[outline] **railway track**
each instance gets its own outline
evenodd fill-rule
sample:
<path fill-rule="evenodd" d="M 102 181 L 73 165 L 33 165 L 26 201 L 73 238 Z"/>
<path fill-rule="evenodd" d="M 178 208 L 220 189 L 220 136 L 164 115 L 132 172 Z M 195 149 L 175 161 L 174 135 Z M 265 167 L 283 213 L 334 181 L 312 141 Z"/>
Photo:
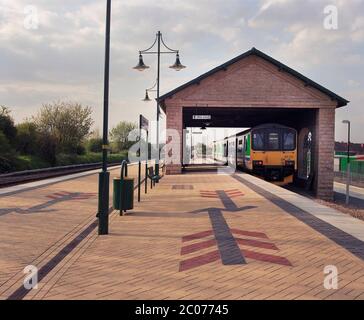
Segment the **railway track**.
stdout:
<path fill-rule="evenodd" d="M 75 165 L 49 168 L 33 170 L 29 170 L 11 173 L 5 174 L 0 174 L 0 188 L 11 186 L 28 182 L 36 181 L 45 179 L 55 177 L 76 173 L 102 168 L 102 162 L 98 163 L 94 163 Z M 121 165 L 118 163 L 113 164 L 109 164 L 109 167 Z"/>

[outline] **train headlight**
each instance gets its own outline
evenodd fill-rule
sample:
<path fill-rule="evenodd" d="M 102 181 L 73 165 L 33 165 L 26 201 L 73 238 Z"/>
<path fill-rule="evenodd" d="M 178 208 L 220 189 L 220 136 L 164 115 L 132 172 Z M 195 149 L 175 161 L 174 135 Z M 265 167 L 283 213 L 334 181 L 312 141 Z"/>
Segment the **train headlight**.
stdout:
<path fill-rule="evenodd" d="M 294 168 L 295 164 L 295 161 L 291 160 L 286 160 L 285 162 L 285 166 L 289 166 L 292 167 L 293 166 Z"/>
<path fill-rule="evenodd" d="M 259 160 L 255 160 L 254 162 L 253 160 L 253 166 L 263 166 L 263 161 Z"/>

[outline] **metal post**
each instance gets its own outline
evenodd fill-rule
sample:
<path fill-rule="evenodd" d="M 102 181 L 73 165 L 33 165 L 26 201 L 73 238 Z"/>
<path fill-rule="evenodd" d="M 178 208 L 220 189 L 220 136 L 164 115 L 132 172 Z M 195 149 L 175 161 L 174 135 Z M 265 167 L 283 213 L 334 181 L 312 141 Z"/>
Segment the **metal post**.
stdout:
<path fill-rule="evenodd" d="M 193 160 L 192 151 L 192 126 L 191 128 L 190 134 L 191 136 L 191 143 L 190 150 L 191 156 L 190 154 L 191 161 L 190 161 L 192 165 L 192 158 Z"/>
<path fill-rule="evenodd" d="M 145 193 L 147 193 L 148 185 L 148 167 L 149 151 L 149 135 L 147 130 L 146 132 L 146 146 L 147 150 L 146 155 L 145 174 Z"/>
<path fill-rule="evenodd" d="M 109 96 L 109 77 L 110 55 L 110 36 L 111 14 L 111 0 L 107 0 L 106 17 L 106 26 L 105 49 L 105 58 L 104 81 L 104 98 L 103 121 L 103 150 L 102 167 L 102 171 L 99 175 L 99 195 L 98 216 L 99 220 L 98 235 L 104 235 L 108 234 L 109 218 L 109 184 L 110 174 L 107 170 L 108 142 L 108 118 Z"/>
<path fill-rule="evenodd" d="M 350 178 L 351 173 L 350 166 L 351 166 L 350 159 L 350 147 L 351 125 L 349 121 L 347 122 L 348 126 L 348 137 L 347 156 L 347 173 L 346 192 L 346 205 L 349 205 L 350 199 Z"/>
<path fill-rule="evenodd" d="M 141 192 L 141 153 L 142 155 L 141 148 L 141 129 L 142 115 L 140 115 L 139 120 L 139 154 L 138 171 L 138 202 L 140 202 Z"/>
<path fill-rule="evenodd" d="M 157 156 L 155 166 L 155 173 L 158 177 L 159 175 L 159 160 L 160 156 L 159 145 L 159 128 L 160 108 L 159 104 L 160 92 L 160 57 L 161 37 L 161 33 L 159 30 L 157 34 L 158 44 L 158 50 L 157 69 L 157 130 L 156 136 L 157 138 Z"/>

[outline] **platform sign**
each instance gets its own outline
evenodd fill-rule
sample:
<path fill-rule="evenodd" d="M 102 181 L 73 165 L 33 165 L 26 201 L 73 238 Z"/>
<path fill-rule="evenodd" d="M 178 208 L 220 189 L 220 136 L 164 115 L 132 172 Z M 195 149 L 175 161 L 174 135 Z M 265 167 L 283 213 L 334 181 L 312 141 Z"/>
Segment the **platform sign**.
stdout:
<path fill-rule="evenodd" d="M 140 129 L 144 129 L 145 131 L 149 131 L 149 123 L 148 118 L 147 120 L 144 116 L 140 115 Z"/>
<path fill-rule="evenodd" d="M 193 115 L 193 120 L 211 120 L 211 115 Z"/>

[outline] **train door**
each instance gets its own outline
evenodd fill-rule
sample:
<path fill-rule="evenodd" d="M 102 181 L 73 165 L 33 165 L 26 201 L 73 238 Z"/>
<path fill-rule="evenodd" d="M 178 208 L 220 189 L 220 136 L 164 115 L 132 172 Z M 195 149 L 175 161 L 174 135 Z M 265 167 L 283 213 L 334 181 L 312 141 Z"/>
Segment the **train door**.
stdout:
<path fill-rule="evenodd" d="M 298 177 L 302 179 L 307 180 L 314 175 L 313 168 L 313 136 L 312 132 L 309 128 L 305 128 L 300 131 L 298 138 L 298 143 L 297 147 L 298 153 Z"/>
<path fill-rule="evenodd" d="M 238 164 L 238 139 L 236 136 L 235 141 L 235 168 L 237 168 Z"/>
<path fill-rule="evenodd" d="M 237 139 L 237 167 L 242 168 L 240 169 L 244 168 L 244 159 L 245 155 L 244 144 L 244 136 L 239 136 Z"/>

